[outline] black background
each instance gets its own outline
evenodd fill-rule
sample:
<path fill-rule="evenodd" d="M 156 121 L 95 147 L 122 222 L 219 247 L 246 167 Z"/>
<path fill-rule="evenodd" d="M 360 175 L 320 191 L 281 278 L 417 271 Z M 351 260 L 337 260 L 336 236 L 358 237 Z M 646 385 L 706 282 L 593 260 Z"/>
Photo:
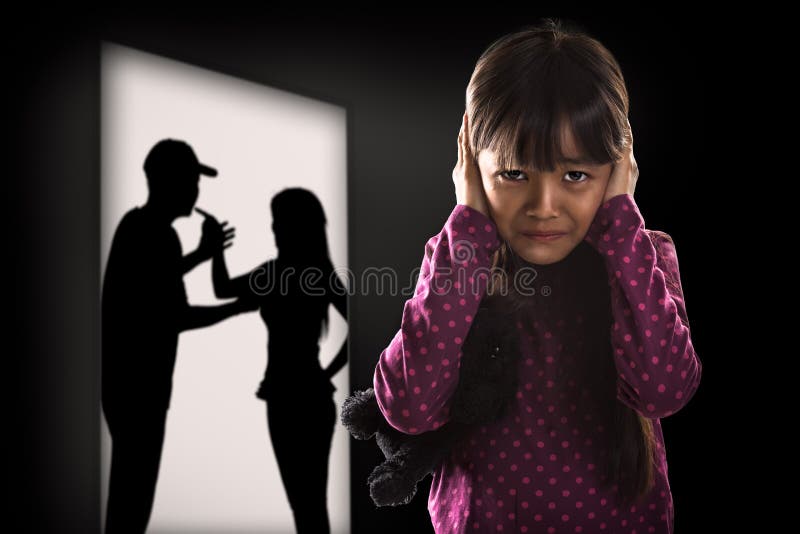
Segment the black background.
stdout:
<path fill-rule="evenodd" d="M 348 111 L 349 191 L 349 267 L 355 274 L 370 266 L 390 265 L 409 274 L 421 261 L 425 240 L 438 232 L 455 202 L 451 177 L 466 85 L 478 56 L 493 39 L 547 15 L 571 18 L 604 43 L 620 61 L 630 94 L 636 158 L 641 172 L 635 195 L 648 227 L 668 232 L 675 240 L 695 348 L 705 368 L 699 391 L 684 410 L 663 420 L 678 533 L 707 531 L 715 514 L 707 497 L 716 490 L 711 400 L 719 381 L 715 369 L 724 351 L 709 342 L 717 325 L 711 303 L 716 298 L 704 229 L 713 225 L 715 198 L 696 185 L 705 178 L 701 152 L 709 123 L 706 107 L 711 96 L 707 71 L 711 39 L 702 22 L 684 12 L 610 13 L 492 9 L 434 17 L 423 12 L 302 16 L 240 11 L 178 11 L 146 15 L 95 11 L 90 14 L 56 13 L 6 22 L 18 36 L 6 40 L 11 138 L 7 142 L 13 162 L 6 181 L 10 202 L 11 291 L 16 317 L 9 333 L 18 389 L 7 425 L 15 435 L 9 459 L 15 475 L 11 524 L 20 532 L 99 532 L 100 509 L 99 304 L 100 41 L 106 40 L 345 106 Z M 404 298 L 354 294 L 350 300 L 350 382 L 353 389 L 369 387 L 378 355 L 397 330 Z M 426 505 L 430 477 L 420 487 L 414 503 L 401 509 L 375 510 L 367 494 L 366 475 L 382 459 L 374 443 L 351 442 L 353 532 L 432 531 Z"/>

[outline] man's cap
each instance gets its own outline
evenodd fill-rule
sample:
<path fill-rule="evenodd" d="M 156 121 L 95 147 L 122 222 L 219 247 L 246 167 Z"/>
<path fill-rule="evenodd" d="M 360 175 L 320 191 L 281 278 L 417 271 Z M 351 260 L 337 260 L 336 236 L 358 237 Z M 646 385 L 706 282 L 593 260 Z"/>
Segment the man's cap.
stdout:
<path fill-rule="evenodd" d="M 154 145 L 149 152 L 144 163 L 145 173 L 149 176 L 170 174 L 196 170 L 200 174 L 211 177 L 216 177 L 218 173 L 216 169 L 200 163 L 191 146 L 184 141 L 172 139 L 163 139 Z"/>

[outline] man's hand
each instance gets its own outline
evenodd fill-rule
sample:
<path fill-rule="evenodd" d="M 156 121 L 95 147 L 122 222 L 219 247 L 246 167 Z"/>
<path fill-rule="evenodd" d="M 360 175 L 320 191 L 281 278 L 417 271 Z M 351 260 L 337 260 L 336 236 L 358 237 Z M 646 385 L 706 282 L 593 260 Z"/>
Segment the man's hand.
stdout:
<path fill-rule="evenodd" d="M 226 227 L 229 222 L 225 221 L 219 223 L 215 217 L 209 213 L 199 208 L 194 209 L 205 218 L 202 227 L 202 235 L 197 250 L 198 253 L 203 260 L 213 257 L 217 253 L 231 246 L 235 233 L 235 227 Z"/>

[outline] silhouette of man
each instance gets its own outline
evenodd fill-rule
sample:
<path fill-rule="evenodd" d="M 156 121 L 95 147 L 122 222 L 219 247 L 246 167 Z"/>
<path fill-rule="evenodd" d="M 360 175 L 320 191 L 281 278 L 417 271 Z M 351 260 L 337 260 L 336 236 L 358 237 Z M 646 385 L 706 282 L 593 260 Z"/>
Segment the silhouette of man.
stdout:
<path fill-rule="evenodd" d="M 199 162 L 192 148 L 183 141 L 164 139 L 152 147 L 144 163 L 149 192 L 148 202 L 127 212 L 116 229 L 107 263 L 102 294 L 102 407 L 112 439 L 112 453 L 105 533 L 144 533 L 150 518 L 161 456 L 167 412 L 170 402 L 178 336 L 181 331 L 208 326 L 236 314 L 257 308 L 250 301 L 241 299 L 225 305 L 203 307 L 189 306 L 182 277 L 195 266 L 229 245 L 233 229 L 223 229 L 218 225 L 204 224 L 201 240 L 196 250 L 185 257 L 172 223 L 177 217 L 190 215 L 197 199 L 200 175 L 216 176 L 218 171 Z"/>

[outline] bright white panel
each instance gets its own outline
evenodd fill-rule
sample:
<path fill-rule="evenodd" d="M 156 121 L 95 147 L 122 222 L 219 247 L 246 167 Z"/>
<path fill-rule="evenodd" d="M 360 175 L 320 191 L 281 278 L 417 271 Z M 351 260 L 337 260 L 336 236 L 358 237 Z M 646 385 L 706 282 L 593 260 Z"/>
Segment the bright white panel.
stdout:
<path fill-rule="evenodd" d="M 285 187 L 301 186 L 316 193 L 326 211 L 330 253 L 335 268 L 347 268 L 347 208 L 346 109 L 110 43 L 102 44 L 101 171 L 101 270 L 103 274 L 114 230 L 126 211 L 147 201 L 147 184 L 142 166 L 148 150 L 163 137 L 187 140 L 202 161 L 220 170 L 217 178 L 202 177 L 197 205 L 236 226 L 236 239 L 225 255 L 233 277 L 277 255 L 271 228 L 270 198 Z M 292 517 L 268 434 L 265 403 L 253 396 L 267 364 L 267 330 L 257 313 L 250 313 L 204 329 L 181 333 L 160 473 L 149 532 L 294 532 Z M 348 389 L 347 365 L 335 376 L 337 416 L 329 466 L 328 507 L 333 533 L 350 532 L 348 435 L 337 419 Z M 190 304 L 218 304 L 213 294 L 209 261 L 188 274 L 184 279 Z M 331 307 L 331 331 L 321 344 L 320 360 L 324 367 L 332 360 L 346 336 L 347 322 Z M 197 246 L 202 218 L 196 214 L 174 222 L 186 254 Z M 102 507 L 104 525 L 110 458 L 110 439 L 103 419 L 102 454 Z"/>

